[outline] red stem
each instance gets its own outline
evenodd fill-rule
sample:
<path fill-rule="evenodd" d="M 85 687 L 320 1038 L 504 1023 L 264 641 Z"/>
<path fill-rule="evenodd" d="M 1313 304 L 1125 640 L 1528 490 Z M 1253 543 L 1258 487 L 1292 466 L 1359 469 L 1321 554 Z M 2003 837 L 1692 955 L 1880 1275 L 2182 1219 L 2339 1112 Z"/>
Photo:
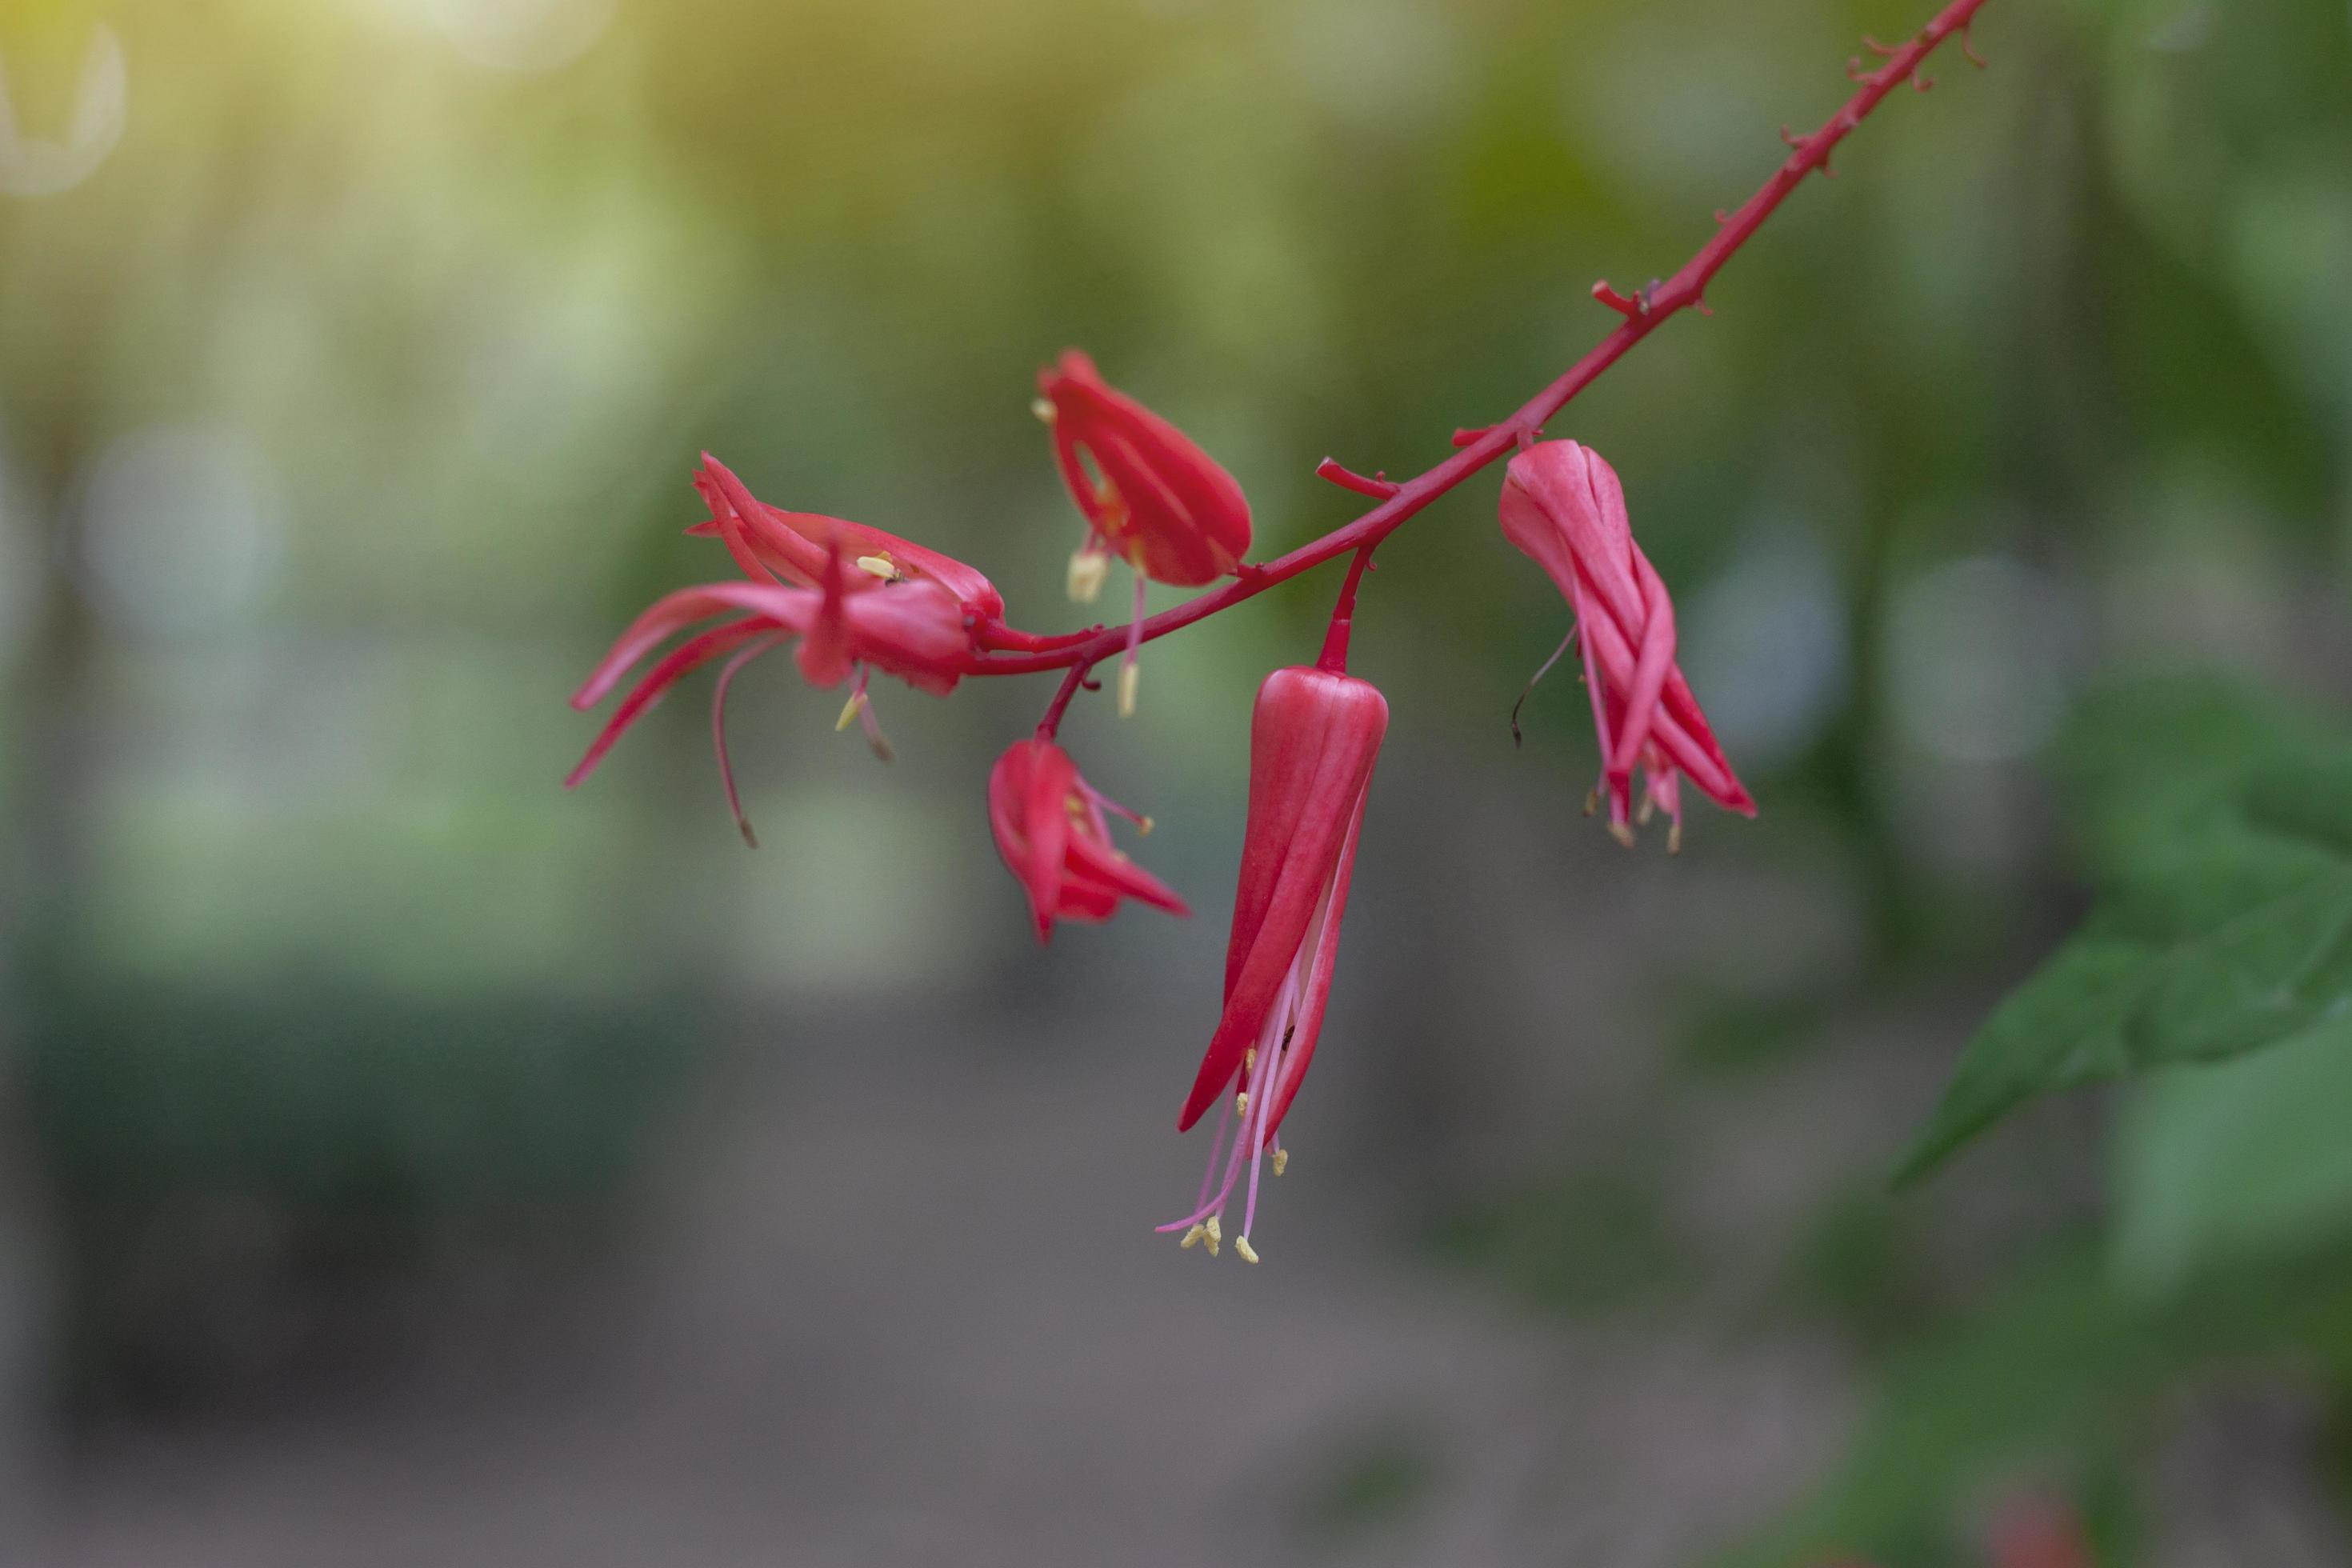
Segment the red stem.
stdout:
<path fill-rule="evenodd" d="M 1333 673 L 1346 674 L 1354 608 L 1360 583 L 1370 563 L 1375 545 L 1368 542 L 1358 550 L 1346 574 L 1327 630 L 1327 637 L 1316 668 Z"/>
<path fill-rule="evenodd" d="M 1038 739 L 1050 742 L 1055 738 L 1059 723 L 1076 694 L 1084 685 L 1091 666 L 1087 663 L 1079 663 L 1070 667 L 1055 695 L 1038 725 L 1036 734 Z"/>
<path fill-rule="evenodd" d="M 1415 513 L 1530 437 L 1604 371 L 1674 314 L 1703 304 L 1704 291 L 1715 276 L 1809 174 L 1826 169 L 1832 151 L 1946 39 L 1967 27 L 1986 0 L 1951 0 L 1915 38 L 1888 53 L 1880 69 L 1859 76 L 1860 89 L 1811 135 L 1790 141 L 1791 153 L 1749 200 L 1725 218 L 1716 235 L 1671 278 L 1629 298 L 1598 284 L 1594 292 L 1626 318 L 1585 356 L 1504 422 L 1478 433 L 1456 432 L 1457 453 L 1398 487 L 1394 494 L 1360 518 L 1267 563 L 1238 567 L 1234 580 L 1143 622 L 1139 640 L 1151 641 L 1242 603 L 1350 550 L 1369 552 Z M 1089 665 L 1126 646 L 1126 627 L 1079 634 L 1066 647 L 998 656 L 975 655 L 967 673 L 998 677 Z M 1013 646 L 1013 638 L 1054 642 L 998 626 L 994 646 Z M 1067 682 L 1050 716 L 1056 719 L 1076 686 Z M 1342 603 L 1352 600 L 1352 578 Z"/>

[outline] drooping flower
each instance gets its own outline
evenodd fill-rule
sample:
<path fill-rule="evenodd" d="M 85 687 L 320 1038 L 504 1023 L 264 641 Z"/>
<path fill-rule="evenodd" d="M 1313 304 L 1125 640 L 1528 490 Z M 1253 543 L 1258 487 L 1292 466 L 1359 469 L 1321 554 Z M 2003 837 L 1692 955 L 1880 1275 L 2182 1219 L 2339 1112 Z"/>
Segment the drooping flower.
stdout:
<path fill-rule="evenodd" d="M 1677 665 L 1674 610 L 1664 584 L 1633 537 L 1621 481 L 1607 461 L 1572 440 L 1540 442 L 1517 454 L 1508 465 L 1499 511 L 1505 537 L 1542 567 L 1569 601 L 1603 758 L 1601 790 L 1608 797 L 1612 832 L 1625 843 L 1633 842 L 1632 774 L 1638 764 L 1646 775 L 1642 819 L 1661 809 L 1671 820 L 1670 848 L 1679 848 L 1682 823 L 1679 780 L 1683 776 L 1726 809 L 1753 816 L 1756 804 L 1733 773 Z"/>
<path fill-rule="evenodd" d="M 1313 1057 L 1328 999 L 1365 800 L 1389 715 L 1385 699 L 1370 683 L 1324 668 L 1289 668 L 1274 671 L 1260 687 L 1253 719 L 1248 819 L 1229 944 L 1222 1015 L 1178 1123 L 1188 1131 L 1214 1101 L 1224 1105 L 1194 1212 L 1159 1229 L 1184 1232 L 1184 1245 L 1205 1239 L 1213 1255 L 1222 1240 L 1222 1221 L 1247 1156 L 1249 1170 L 1244 1215 L 1235 1250 L 1256 1262 L 1250 1241 L 1262 1157 L 1270 1152 L 1277 1175 L 1287 1163 L 1276 1135 Z M 1229 1149 L 1225 1132 L 1239 1119 Z"/>
<path fill-rule="evenodd" d="M 1039 374 L 1039 413 L 1050 425 L 1056 459 L 1072 499 L 1087 521 L 1087 532 L 1071 560 L 1070 597 L 1089 602 L 1098 595 L 1111 555 L 1129 563 L 1136 574 L 1133 626 L 1141 622 L 1147 580 L 1181 586 L 1202 586 L 1234 571 L 1252 540 L 1247 498 L 1233 477 L 1177 427 L 1136 400 L 1105 384 L 1089 356 L 1074 349 Z M 1138 642 L 1131 637 L 1120 670 L 1119 708 L 1132 712 Z"/>
<path fill-rule="evenodd" d="M 1148 834 L 1151 823 L 1104 795 L 1086 781 L 1064 749 L 1042 736 L 1015 742 L 997 761 L 989 778 L 988 803 L 991 827 L 1000 854 L 1026 893 L 1040 943 L 1048 941 L 1055 920 L 1097 922 L 1108 920 L 1123 899 L 1133 899 L 1183 917 L 1191 910 L 1176 893 L 1114 847 L 1105 814 L 1125 816 Z"/>
<path fill-rule="evenodd" d="M 812 685 L 830 688 L 849 679 L 854 689 L 840 726 L 863 717 L 877 752 L 887 753 L 865 700 L 868 674 L 876 669 L 938 696 L 952 691 L 973 652 L 964 610 L 948 590 L 933 580 L 911 579 L 892 583 L 845 570 L 838 545 L 828 555 L 817 588 L 733 582 L 698 585 L 675 592 L 656 602 L 623 634 L 571 701 L 582 711 L 596 706 L 635 667 L 670 637 L 699 622 L 734 612 L 736 616 L 689 638 L 658 660 L 624 699 L 564 783 L 574 787 L 590 774 L 621 735 L 685 675 L 722 656 L 733 655 L 713 689 L 713 735 L 729 803 L 747 840 L 752 838 L 738 801 L 724 739 L 724 698 L 735 674 L 748 660 L 797 636 L 796 664 Z M 849 583 L 861 574 L 870 585 L 852 592 Z"/>
<path fill-rule="evenodd" d="M 896 582 L 929 581 L 947 590 L 968 614 L 980 618 L 1002 617 L 1003 599 L 983 574 L 968 564 L 869 525 L 815 513 L 788 511 L 757 500 L 731 470 L 705 452 L 693 483 L 712 515 L 687 531 L 691 536 L 721 538 L 747 576 L 757 582 L 781 581 L 805 587 L 819 586 L 828 558 L 836 548 L 859 571 L 845 583 L 851 593 Z"/>

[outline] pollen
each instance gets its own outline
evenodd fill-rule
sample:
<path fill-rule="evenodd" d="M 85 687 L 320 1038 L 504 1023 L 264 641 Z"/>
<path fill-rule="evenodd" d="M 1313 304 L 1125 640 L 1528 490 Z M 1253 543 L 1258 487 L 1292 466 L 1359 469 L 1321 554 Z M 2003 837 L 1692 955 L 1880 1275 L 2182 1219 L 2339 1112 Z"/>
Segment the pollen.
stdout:
<path fill-rule="evenodd" d="M 1148 816 L 1141 816 L 1135 820 L 1139 836 L 1149 837 L 1153 830 L 1155 824 L 1154 819 Z"/>
<path fill-rule="evenodd" d="M 858 556 L 855 563 L 865 572 L 885 582 L 899 581 L 901 575 L 896 564 L 887 553 Z"/>
<path fill-rule="evenodd" d="M 1207 1233 L 1205 1227 L 1199 1224 L 1195 1224 L 1186 1231 L 1180 1243 L 1180 1249 L 1190 1249 L 1202 1240 Z"/>
<path fill-rule="evenodd" d="M 1099 597 L 1109 570 L 1109 558 L 1104 552 L 1082 546 L 1070 557 L 1066 585 L 1068 599 L 1077 603 L 1093 603 Z"/>
<path fill-rule="evenodd" d="M 1246 1116 L 1248 1110 L 1249 1100 L 1248 1092 L 1244 1089 L 1236 1093 L 1234 1100 L 1234 1110 L 1237 1116 Z"/>
<path fill-rule="evenodd" d="M 863 690 L 852 694 L 845 703 L 836 721 L 835 728 L 836 732 L 845 731 L 857 719 L 860 711 L 868 700 Z"/>
<path fill-rule="evenodd" d="M 1277 1148 L 1272 1152 L 1271 1163 L 1274 1174 L 1278 1177 L 1285 1173 L 1289 1157 L 1289 1150 L 1282 1148 Z"/>
<path fill-rule="evenodd" d="M 1245 1049 L 1243 1068 L 1245 1077 L 1255 1072 L 1257 1055 L 1256 1047 L 1253 1047 Z"/>
<path fill-rule="evenodd" d="M 1202 1226 L 1209 1255 L 1214 1257 L 1219 1255 L 1222 1235 L 1219 1216 L 1212 1215 Z"/>
<path fill-rule="evenodd" d="M 1683 825 L 1678 821 L 1671 826 L 1668 835 L 1667 847 L 1669 855 L 1680 855 L 1683 846 Z"/>
<path fill-rule="evenodd" d="M 1246 1262 L 1255 1265 L 1261 1260 L 1245 1236 L 1235 1239 L 1234 1246 L 1235 1252 Z"/>
<path fill-rule="evenodd" d="M 1140 666 L 1132 662 L 1122 665 L 1118 677 L 1118 711 L 1121 718 L 1131 717 L 1136 710 Z"/>
<path fill-rule="evenodd" d="M 1635 845 L 1635 836 L 1632 827 L 1624 823 L 1612 821 L 1610 825 L 1609 830 L 1612 837 L 1623 847 L 1630 848 Z"/>
<path fill-rule="evenodd" d="M 1056 422 L 1057 412 L 1054 405 L 1043 396 L 1034 399 L 1030 406 L 1032 414 L 1041 422 L 1050 426 Z"/>

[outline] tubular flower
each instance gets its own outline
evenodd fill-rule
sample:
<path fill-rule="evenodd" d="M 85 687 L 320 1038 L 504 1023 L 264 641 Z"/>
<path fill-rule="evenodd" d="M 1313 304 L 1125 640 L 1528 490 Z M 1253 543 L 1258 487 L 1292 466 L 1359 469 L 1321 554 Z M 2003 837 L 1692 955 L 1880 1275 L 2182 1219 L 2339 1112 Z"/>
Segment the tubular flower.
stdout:
<path fill-rule="evenodd" d="M 1087 532 L 1071 561 L 1068 584 L 1071 598 L 1091 602 L 1100 591 L 1111 554 L 1126 561 L 1136 572 L 1134 624 L 1141 623 L 1147 580 L 1181 586 L 1202 586 L 1234 571 L 1251 541 L 1251 518 L 1245 495 L 1232 476 L 1171 423 L 1104 383 L 1088 355 L 1073 349 L 1039 374 L 1038 413 L 1050 425 L 1056 460 L 1074 501 L 1087 521 Z M 1121 713 L 1133 710 L 1137 642 L 1131 639 L 1120 668 Z"/>
<path fill-rule="evenodd" d="M 752 837 L 740 809 L 724 740 L 724 703 L 728 687 L 740 668 L 759 655 L 797 636 L 796 663 L 811 684 L 834 688 L 849 679 L 854 689 L 840 727 L 861 716 L 877 752 L 888 756 L 865 699 L 868 674 L 877 669 L 938 696 L 951 691 L 966 668 L 972 648 L 962 606 L 937 582 L 916 579 L 887 584 L 866 575 L 870 587 L 853 592 L 837 547 L 829 553 L 815 589 L 761 583 L 722 583 L 681 589 L 654 603 L 622 636 L 571 701 L 580 710 L 594 707 L 664 640 L 695 624 L 734 612 L 736 616 L 689 638 L 661 658 L 626 695 L 565 782 L 572 788 L 586 778 L 622 734 L 681 678 L 714 659 L 732 654 L 713 690 L 713 738 L 730 805 L 748 841 Z"/>
<path fill-rule="evenodd" d="M 1001 595 L 978 569 L 881 530 L 822 514 L 787 511 L 758 501 L 732 471 L 706 452 L 692 482 L 712 515 L 687 531 L 697 537 L 720 537 L 746 575 L 757 582 L 781 581 L 803 587 L 818 587 L 835 546 L 859 570 L 844 585 L 851 592 L 907 581 L 932 582 L 948 591 L 967 614 L 987 620 L 1001 617 L 1005 607 Z"/>
<path fill-rule="evenodd" d="M 1680 848 L 1682 823 L 1679 779 L 1686 776 L 1698 790 L 1728 810 L 1753 816 L 1755 802 L 1733 773 L 1675 662 L 1674 608 L 1662 581 L 1633 537 L 1622 486 L 1609 463 L 1572 440 L 1538 442 L 1509 463 L 1500 505 L 1501 529 L 1507 539 L 1545 570 L 1574 609 L 1575 631 L 1603 758 L 1601 787 L 1609 800 L 1612 833 L 1628 845 L 1633 841 L 1632 775 L 1637 764 L 1646 775 L 1641 821 L 1660 809 L 1672 820 L 1669 848 Z"/>
<path fill-rule="evenodd" d="M 1313 1056 L 1326 1006 L 1367 791 L 1389 716 L 1385 699 L 1368 682 L 1322 668 L 1287 668 L 1270 674 L 1258 693 L 1253 721 L 1248 821 L 1229 945 L 1222 1016 L 1180 1118 L 1179 1131 L 1190 1130 L 1213 1102 L 1224 1102 L 1195 1210 L 1160 1230 L 1184 1232 L 1184 1246 L 1205 1239 L 1213 1256 L 1222 1238 L 1222 1217 L 1238 1183 L 1244 1153 L 1249 1164 L 1246 1205 L 1235 1250 L 1256 1262 L 1250 1240 L 1262 1157 L 1270 1151 L 1277 1175 L 1287 1163 L 1276 1134 Z M 1224 1134 L 1239 1120 L 1229 1150 Z"/>
<path fill-rule="evenodd" d="M 1045 738 L 1016 742 L 997 761 L 989 778 L 988 803 L 991 826 L 1001 857 L 1025 890 L 1040 943 L 1048 941 L 1055 920 L 1097 922 L 1108 920 L 1123 899 L 1133 899 L 1182 917 L 1191 910 L 1178 895 L 1113 847 L 1105 813 L 1125 816 L 1148 834 L 1151 823 L 1093 789 L 1064 750 Z"/>

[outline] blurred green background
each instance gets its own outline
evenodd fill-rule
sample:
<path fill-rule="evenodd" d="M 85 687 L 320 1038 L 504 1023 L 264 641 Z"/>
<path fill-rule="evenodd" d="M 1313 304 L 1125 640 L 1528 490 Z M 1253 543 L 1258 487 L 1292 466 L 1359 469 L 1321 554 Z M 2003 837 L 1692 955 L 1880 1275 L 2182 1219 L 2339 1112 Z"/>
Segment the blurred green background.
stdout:
<path fill-rule="evenodd" d="M 1072 343 L 1202 441 L 1249 489 L 1265 556 L 1350 516 L 1314 461 L 1413 472 L 1544 384 L 1612 324 L 1587 289 L 1669 272 L 1846 91 L 1843 61 L 1926 20 L 1923 0 L 10 0 L 0 36 L 0 1561 L 38 1563 L 1301 1563 L 2062 1564 L 2011 1525 L 2040 1509 L 2113 1564 L 2352 1563 L 2352 1045 L 2261 1056 L 2041 1106 L 1915 1190 L 1885 1182 L 1965 1037 L 2068 928 L 2135 803 L 2272 722 L 2336 737 L 2352 689 L 2352 15 L 2340 0 L 1998 0 L 1926 97 L 1899 94 L 1679 320 L 1555 422 L 1612 460 L 1679 607 L 1684 665 L 1764 815 L 1695 816 L 1686 855 L 1622 854 L 1578 809 L 1598 760 L 1573 680 L 1538 688 L 1515 751 L 1509 704 L 1567 626 L 1564 606 L 1494 529 L 1492 479 L 1472 482 L 1387 546 L 1358 616 L 1357 668 L 1392 699 L 1328 1032 L 1251 1272 L 1152 1237 L 1191 1194 L 1201 1151 L 1169 1127 L 1213 1014 L 1255 679 L 1310 652 L 1334 584 L 1322 574 L 1148 651 L 1138 719 L 1082 701 L 1065 737 L 1093 780 L 1162 823 L 1143 854 L 1199 913 L 1065 931 L 1039 954 L 984 831 L 982 780 L 1051 682 L 878 699 L 900 760 L 881 767 L 780 660 L 739 684 L 733 733 L 759 854 L 727 822 L 693 683 L 572 795 L 556 784 L 593 730 L 563 699 L 628 615 L 666 588 L 727 574 L 686 479 L 707 447 L 770 501 L 898 530 L 983 566 L 1025 626 L 1066 627 L 1061 563 L 1079 534 L 1028 407 L 1034 368 Z"/>

